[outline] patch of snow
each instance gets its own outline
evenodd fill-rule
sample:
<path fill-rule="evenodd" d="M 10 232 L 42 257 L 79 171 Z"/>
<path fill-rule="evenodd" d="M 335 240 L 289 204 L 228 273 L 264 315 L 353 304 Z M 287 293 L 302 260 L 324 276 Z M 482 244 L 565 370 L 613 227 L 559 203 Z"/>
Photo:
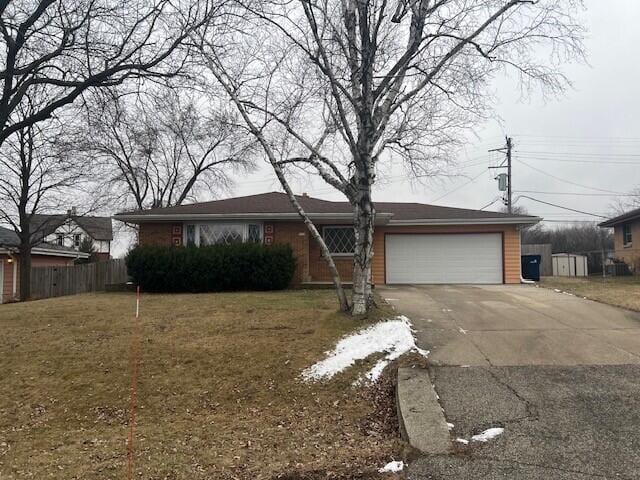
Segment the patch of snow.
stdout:
<path fill-rule="evenodd" d="M 405 465 L 403 461 L 393 461 L 388 463 L 383 467 L 379 469 L 379 473 L 396 473 L 402 471 Z"/>
<path fill-rule="evenodd" d="M 562 293 L 562 290 L 556 288 L 553 290 L 557 293 Z"/>
<path fill-rule="evenodd" d="M 385 357 L 377 362 L 374 367 L 365 374 L 365 379 L 372 382 L 376 381 L 389 363 L 404 354 L 413 351 L 427 358 L 429 352 L 418 348 L 416 344 L 410 320 L 405 316 L 400 315 L 393 320 L 383 321 L 361 330 L 340 340 L 332 351 L 326 352 L 326 358 L 316 363 L 303 371 L 302 376 L 305 381 L 313 381 L 331 378 L 338 373 L 353 365 L 356 361 L 365 359 L 375 353 L 379 352 L 386 353 Z"/>
<path fill-rule="evenodd" d="M 458 331 L 461 333 L 466 335 L 467 334 L 467 330 L 464 329 L 460 327 L 458 327 Z"/>
<path fill-rule="evenodd" d="M 453 429 L 455 425 L 453 423 L 447 422 L 447 426 L 449 430 Z"/>
<path fill-rule="evenodd" d="M 495 428 L 490 428 L 480 433 L 471 437 L 471 441 L 476 442 L 486 442 L 499 436 L 504 432 L 504 428 L 498 427 L 493 427 Z"/>
<path fill-rule="evenodd" d="M 466 445 L 470 442 L 469 441 L 463 438 L 456 438 L 455 441 L 464 445 Z"/>
<path fill-rule="evenodd" d="M 398 299 L 396 298 L 385 298 L 385 301 L 390 302 L 394 301 L 398 301 Z"/>

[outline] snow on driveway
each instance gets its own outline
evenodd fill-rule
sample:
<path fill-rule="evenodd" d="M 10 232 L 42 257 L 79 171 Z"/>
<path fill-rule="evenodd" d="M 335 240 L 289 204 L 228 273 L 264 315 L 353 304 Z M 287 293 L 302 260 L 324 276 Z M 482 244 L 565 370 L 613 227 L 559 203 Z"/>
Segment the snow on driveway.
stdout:
<path fill-rule="evenodd" d="M 426 357 L 430 352 L 417 348 L 410 320 L 405 316 L 399 316 L 392 320 L 380 322 L 341 339 L 333 350 L 328 352 L 326 358 L 316 363 L 302 372 L 303 379 L 307 381 L 314 381 L 332 378 L 333 376 L 351 366 L 358 360 L 362 360 L 378 352 L 386 353 L 385 357 L 377 362 L 372 369 L 365 374 L 365 379 L 372 382 L 376 381 L 389 363 L 404 354 L 413 351 Z"/>

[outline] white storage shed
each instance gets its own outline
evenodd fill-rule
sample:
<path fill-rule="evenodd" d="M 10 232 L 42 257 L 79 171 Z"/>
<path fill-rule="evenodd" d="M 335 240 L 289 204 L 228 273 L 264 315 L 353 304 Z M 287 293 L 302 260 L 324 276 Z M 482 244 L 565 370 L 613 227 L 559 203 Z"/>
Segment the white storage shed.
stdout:
<path fill-rule="evenodd" d="M 558 253 L 552 255 L 552 260 L 553 276 L 584 277 L 588 276 L 588 265 L 587 256 L 583 255 L 566 253 Z"/>

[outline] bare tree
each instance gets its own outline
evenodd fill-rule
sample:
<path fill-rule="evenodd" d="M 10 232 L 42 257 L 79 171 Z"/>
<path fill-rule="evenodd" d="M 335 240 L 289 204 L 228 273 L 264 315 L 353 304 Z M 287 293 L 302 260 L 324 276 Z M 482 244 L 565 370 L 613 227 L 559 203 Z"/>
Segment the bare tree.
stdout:
<path fill-rule="evenodd" d="M 224 2 L 165 0 L 130 0 L 125 2 L 113 0 L 6 0 L 0 3 L 0 31 L 5 47 L 0 55 L 0 145 L 11 135 L 49 118 L 60 108 L 73 102 L 90 88 L 119 84 L 131 79 L 171 76 L 180 71 L 188 55 L 188 51 L 179 48 L 190 33 L 199 27 L 206 18 L 210 22 Z M 28 116 L 15 114 L 36 88 L 42 101 Z"/>
<path fill-rule="evenodd" d="M 262 137 L 261 144 L 278 153 L 271 162 L 275 167 L 295 166 L 313 171 L 346 196 L 353 206 L 355 232 L 353 314 L 366 313 L 371 299 L 371 268 L 375 214 L 372 191 L 381 162 L 403 161 L 411 174 L 428 175 L 439 171 L 459 142 L 463 132 L 491 113 L 490 83 L 496 74 L 508 70 L 518 73 L 524 93 L 539 85 L 546 92 L 561 93 L 569 83 L 561 68 L 567 61 L 582 57 L 582 29 L 574 18 L 582 4 L 576 0 L 484 0 L 471 2 L 464 0 L 337 0 L 285 2 L 241 0 L 236 3 L 238 24 L 224 33 L 219 27 L 198 31 L 197 42 L 211 72 L 223 84 L 253 133 Z"/>
<path fill-rule="evenodd" d="M 58 155 L 47 150 L 49 140 L 37 138 L 60 117 L 60 110 L 70 105 L 90 89 L 116 85 L 145 78 L 164 78 L 178 75 L 189 57 L 189 49 L 183 48 L 185 39 L 206 20 L 209 24 L 225 5 L 224 0 L 132 0 L 125 2 L 113 0 L 6 0 L 0 3 L 0 32 L 4 47 L 0 56 L 0 144 L 5 172 L 2 177 L 3 219 L 12 225 L 20 237 L 21 276 L 20 281 L 22 300 L 29 297 L 31 251 L 34 233 L 30 231 L 29 218 L 43 206 L 44 199 L 68 185 L 81 165 L 59 160 Z"/>
<path fill-rule="evenodd" d="M 76 148 L 102 163 L 104 183 L 100 190 L 107 192 L 112 204 L 118 204 L 122 208 L 141 209 L 179 205 L 188 200 L 194 200 L 201 193 L 218 191 L 230 185 L 230 174 L 251 168 L 251 158 L 254 141 L 244 130 L 237 127 L 235 117 L 223 108 L 209 108 L 185 91 L 168 88 L 162 88 L 133 95 L 125 95 L 113 90 L 104 91 L 95 96 L 89 107 L 86 128 L 79 136 Z"/>
<path fill-rule="evenodd" d="M 65 132 L 69 128 L 67 123 L 55 118 L 48 121 L 23 127 L 8 138 L 0 148 L 0 222 L 9 224 L 16 234 L 19 240 L 17 251 L 19 258 L 19 271 L 20 299 L 24 301 L 30 298 L 31 258 L 32 247 L 42 243 L 44 223 L 36 227 L 32 218 L 39 213 L 59 210 L 69 198 L 77 194 L 86 172 L 90 170 L 90 165 L 78 163 L 77 159 L 68 156 Z M 29 115 L 32 111 L 26 111 L 25 116 Z"/>

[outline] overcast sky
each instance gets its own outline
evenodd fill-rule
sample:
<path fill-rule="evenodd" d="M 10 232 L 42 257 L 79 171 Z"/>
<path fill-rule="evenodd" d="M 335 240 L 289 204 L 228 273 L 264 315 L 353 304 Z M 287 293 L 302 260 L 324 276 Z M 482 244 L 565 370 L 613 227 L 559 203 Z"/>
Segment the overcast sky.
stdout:
<path fill-rule="evenodd" d="M 517 82 L 509 78 L 498 79 L 495 86 L 499 101 L 495 112 L 502 119 L 489 121 L 479 129 L 455 160 L 460 163 L 466 162 L 470 165 L 461 170 L 464 176 L 436 179 L 420 184 L 401 178 L 402 169 L 392 173 L 393 181 L 376 185 L 374 201 L 411 201 L 469 208 L 482 208 L 499 195 L 494 171 L 489 171 L 487 166 L 495 164 L 497 154 L 489 154 L 486 150 L 503 146 L 505 135 L 510 135 L 514 142 L 513 187 L 515 191 L 553 192 L 549 193 L 522 193 L 531 197 L 588 212 L 604 215 L 611 213 L 611 206 L 618 198 L 612 192 L 625 193 L 640 185 L 640 67 L 636 53 L 640 40 L 640 29 L 636 26 L 640 15 L 640 0 L 585 0 L 589 8 L 585 15 L 586 25 L 589 31 L 586 43 L 589 65 L 570 65 L 566 71 L 575 87 L 561 98 L 544 100 L 539 96 L 526 102 L 521 101 Z M 234 186 L 233 195 L 244 195 L 281 189 L 268 167 L 263 167 Z M 521 197 L 516 204 L 524 207 L 531 213 L 553 220 L 581 220 L 597 218 L 544 205 Z M 297 193 L 307 192 L 311 195 L 332 200 L 345 200 L 340 194 L 319 180 L 305 178 L 292 182 Z M 498 201 L 489 209 L 501 208 Z M 558 178 L 551 177 L 534 169 L 539 169 Z M 578 193 L 582 195 L 561 195 L 557 193 Z"/>
<path fill-rule="evenodd" d="M 578 210 L 601 215 L 610 215 L 616 201 L 626 199 L 612 192 L 627 193 L 640 186 L 640 64 L 637 60 L 637 47 L 640 43 L 640 28 L 636 25 L 640 15 L 640 0 L 585 0 L 589 7 L 585 14 L 585 23 L 589 31 L 586 43 L 589 65 L 571 65 L 565 70 L 575 87 L 561 98 L 544 100 L 538 96 L 526 102 L 521 101 L 517 82 L 509 78 L 499 78 L 494 87 L 500 103 L 495 107 L 498 119 L 490 121 L 477 130 L 455 160 L 469 165 L 460 169 L 463 176 L 433 179 L 421 184 L 402 178 L 403 170 L 393 171 L 391 181 L 380 180 L 375 188 L 374 200 L 431 203 L 464 208 L 483 208 L 499 196 L 495 172 L 487 168 L 503 157 L 486 150 L 504 146 L 505 135 L 511 135 L 514 143 L 513 187 L 516 192 L 537 192 L 533 193 L 515 193 L 514 198 L 524 195 Z M 238 178 L 230 194 L 236 196 L 281 190 L 269 166 L 264 164 L 253 173 L 242 179 Z M 515 204 L 526 208 L 529 213 L 541 216 L 550 221 L 547 226 L 557 226 L 569 221 L 600 220 L 596 217 L 540 204 L 526 198 L 519 198 Z M 295 191 L 330 200 L 345 200 L 343 196 L 321 180 L 307 177 L 292 180 Z M 132 238 L 121 235 L 114 249 L 117 254 L 124 252 Z M 500 202 L 495 202 L 488 210 L 501 208 Z"/>

